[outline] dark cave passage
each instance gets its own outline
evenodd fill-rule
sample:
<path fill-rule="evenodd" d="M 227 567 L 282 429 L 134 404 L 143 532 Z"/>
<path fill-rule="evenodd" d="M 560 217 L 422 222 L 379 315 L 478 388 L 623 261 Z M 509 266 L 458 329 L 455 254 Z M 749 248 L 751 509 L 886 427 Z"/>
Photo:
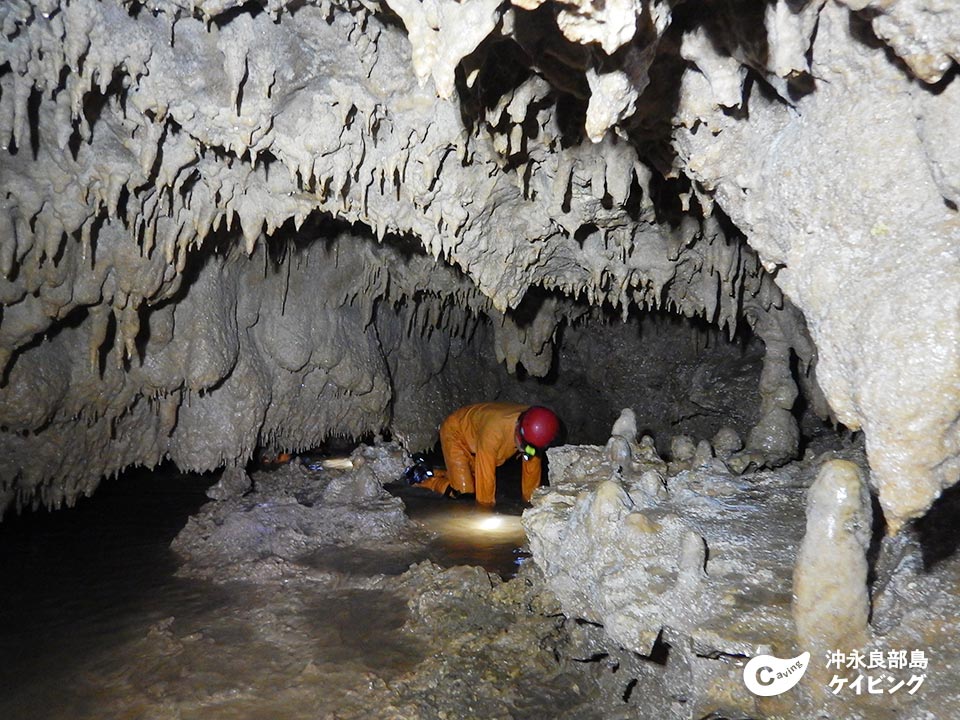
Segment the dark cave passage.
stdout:
<path fill-rule="evenodd" d="M 181 562 L 170 550 L 170 540 L 197 511 L 219 474 L 181 474 L 171 462 L 153 471 L 129 471 L 106 483 L 71 512 L 29 512 L 0 526 L 5 576 L 16 590 L 3 598 L 2 623 L 17 630 L 3 636 L 0 659 L 19 666 L 37 681 L 9 685 L 0 706 L 4 718 L 28 718 L 40 707 L 47 718 L 93 717 L 103 705 L 102 693 L 121 706 L 130 695 L 160 693 L 167 669 L 141 666 L 138 656 L 164 645 L 195 673 L 215 678 L 208 694 L 221 685 L 259 687 L 293 672 L 278 656 L 287 652 L 309 664 L 312 656 L 386 677 L 407 671 L 425 657 L 422 638 L 406 643 L 398 633 L 411 619 L 393 584 L 408 576 L 412 565 L 427 562 L 456 573 L 474 566 L 509 581 L 531 560 L 520 518 L 525 506 L 519 495 L 519 460 L 501 467 L 496 513 L 478 511 L 469 497 L 454 502 L 410 487 L 393 491 L 425 539 L 420 543 L 328 543 L 294 557 L 297 576 L 335 578 L 342 587 L 311 601 L 301 590 L 281 599 L 235 577 L 226 582 L 179 576 Z M 358 444 L 421 437 L 435 464 L 443 462 L 436 443 L 436 423 L 461 403 L 506 399 L 554 406 L 564 422 L 563 445 L 603 445 L 623 408 L 635 410 L 639 434 L 652 436 L 668 460 L 672 437 L 685 434 L 695 442 L 712 439 L 723 426 L 745 438 L 758 418 L 764 347 L 744 325 L 734 340 L 703 323 L 667 313 L 630 313 L 626 320 L 604 312 L 572 311 L 577 321 L 560 323 L 554 336 L 550 370 L 542 379 L 531 375 L 520 360 L 511 374 L 498 359 L 496 322 L 484 317 L 452 325 L 442 321 L 411 330 L 421 313 L 429 316 L 436 299 L 425 296 L 424 302 L 379 303 L 365 327 L 374 329 L 391 397 L 381 433 L 350 437 L 367 419 L 346 420 L 342 433 L 303 450 L 279 433 L 260 440 L 244 469 L 255 479 L 249 491 L 234 500 L 241 515 L 268 511 L 276 502 L 271 492 L 291 471 L 329 477 L 322 460 L 350 456 Z M 314 243 L 304 243 L 299 267 L 294 253 L 277 258 L 275 268 L 261 275 L 255 330 L 276 341 L 268 351 L 284 363 L 290 339 L 277 331 L 291 316 L 264 312 L 268 302 L 280 302 L 276 281 L 283 275 L 284 294 L 307 280 Z M 326 637 L 320 657 L 294 640 L 265 637 L 292 623 L 314 637 Z M 272 534 L 255 538 L 243 557 L 265 563 L 277 549 Z M 338 682 L 337 674 L 321 668 L 309 692 Z M 304 710 L 278 698 L 269 707 L 294 718 Z M 363 388 L 361 361 L 341 381 Z M 346 509 L 336 522 L 351 523 L 366 511 L 359 506 Z M 236 700 L 252 712 L 262 701 L 258 692 Z M 350 257 L 334 240 L 327 240 L 324 252 Z M 242 658 L 266 653 L 269 670 Z M 292 454 L 287 464 L 268 463 L 281 450 Z M 316 503 L 297 495 L 296 509 L 312 510 Z M 223 516 L 210 529 L 229 527 L 233 516 Z M 129 687 L 124 668 L 134 669 L 136 689 Z M 206 439 L 214 447 L 225 442 L 211 432 Z M 194 281 L 203 288 L 205 270 L 198 268 Z M 87 675 L 109 678 L 106 689 Z M 516 319 L 521 331 L 536 318 Z M 547 708 L 540 699 L 531 717 Z M 222 666 L 231 669 L 229 683 L 221 674 Z M 314 422 L 307 406 L 303 422 Z M 189 684 L 176 692 L 196 692 Z M 408 259 L 423 255 L 404 251 Z"/>
<path fill-rule="evenodd" d="M 849 717 L 894 720 L 960 717 L 959 529 L 960 429 L 960 71 L 960 4 L 929 0 L 601 1 L 479 0 L 0 0 L 0 574 L 0 719 L 311 720 L 582 720 Z M 791 667 L 776 695 L 756 688 L 749 672 Z M 868 667 L 823 660 L 861 652 Z"/>

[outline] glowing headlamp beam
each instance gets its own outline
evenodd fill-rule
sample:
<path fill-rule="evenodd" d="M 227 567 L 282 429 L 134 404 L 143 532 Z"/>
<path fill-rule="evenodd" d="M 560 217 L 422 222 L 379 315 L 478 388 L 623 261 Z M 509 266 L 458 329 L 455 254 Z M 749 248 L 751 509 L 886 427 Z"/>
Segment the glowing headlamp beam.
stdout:
<path fill-rule="evenodd" d="M 499 529 L 504 526 L 504 521 L 502 517 L 494 514 L 493 516 L 485 517 L 478 520 L 476 526 L 479 530 L 491 531 Z"/>

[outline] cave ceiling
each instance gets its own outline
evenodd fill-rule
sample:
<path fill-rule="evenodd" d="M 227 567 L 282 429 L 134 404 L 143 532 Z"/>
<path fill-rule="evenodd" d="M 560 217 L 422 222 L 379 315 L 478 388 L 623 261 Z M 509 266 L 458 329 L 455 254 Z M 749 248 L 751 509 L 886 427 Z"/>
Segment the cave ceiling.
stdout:
<path fill-rule="evenodd" d="M 260 443 L 306 448 L 333 432 L 359 433 L 389 427 L 397 371 L 373 316 L 379 301 L 408 308 L 399 321 L 463 336 L 481 315 L 494 322 L 497 360 L 545 376 L 557 327 L 590 307 L 662 309 L 704 319 L 732 335 L 746 322 L 767 345 L 760 413 L 776 426 L 801 390 L 821 414 L 865 434 L 873 483 L 892 529 L 923 512 L 960 473 L 960 84 L 955 80 L 960 8 L 928 0 L 605 2 L 398 0 L 351 2 L 191 0 L 11 0 L 0 5 L 0 361 L 0 507 L 71 502 L 108 474 L 169 459 L 192 471 L 243 465 Z M 533 321 L 520 322 L 514 314 L 531 287 L 551 294 Z"/>

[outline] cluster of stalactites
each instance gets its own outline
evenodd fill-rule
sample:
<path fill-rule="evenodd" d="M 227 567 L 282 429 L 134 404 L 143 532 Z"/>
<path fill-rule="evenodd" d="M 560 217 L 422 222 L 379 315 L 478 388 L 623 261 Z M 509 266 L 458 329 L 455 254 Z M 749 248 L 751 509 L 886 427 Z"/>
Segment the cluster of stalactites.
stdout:
<path fill-rule="evenodd" d="M 597 143 L 563 140 L 554 90 L 534 74 L 467 128 L 455 98 L 442 99 L 407 72 L 411 53 L 405 34 L 359 7 L 294 5 L 268 4 L 275 13 L 223 12 L 237 3 L 150 3 L 139 13 L 135 2 L 49 2 L 0 4 L 0 142 L 5 146 L 0 183 L 0 362 L 4 369 L 53 331 L 79 321 L 87 347 L 76 357 L 110 390 L 84 402 L 66 391 L 31 407 L 8 391 L 1 410 L 9 425 L 31 432 L 68 417 L 85 418 L 111 441 L 139 423 L 154 423 L 158 440 L 140 457 L 132 447 L 95 471 L 114 472 L 128 463 L 158 463 L 180 408 L 224 380 L 224 371 L 142 386 L 123 377 L 132 368 L 148 365 L 143 338 L 157 311 L 192 291 L 188 268 L 210 254 L 226 255 L 232 264 L 267 254 L 263 243 L 281 227 L 299 231 L 310 216 L 325 215 L 369 227 L 380 240 L 393 234 L 418 238 L 427 252 L 405 286 L 388 264 L 408 261 L 372 250 L 357 281 L 330 291 L 329 306 L 360 308 L 362 328 L 369 326 L 378 302 L 391 303 L 405 313 L 408 332 L 469 333 L 482 313 L 495 319 L 498 357 L 512 369 L 520 361 L 534 374 L 547 374 L 556 327 L 568 314 L 568 304 L 547 303 L 532 324 L 519 324 L 510 314 L 531 286 L 619 308 L 661 308 L 707 319 L 734 334 L 738 318 L 779 311 L 784 299 L 743 241 L 723 231 L 716 219 L 688 217 L 676 226 L 659 222 L 652 198 L 653 175 L 631 145 L 608 133 Z M 252 431 L 234 446 L 211 453 L 195 466 L 241 462 L 257 439 Z M 37 481 L 18 503 L 41 497 L 46 504 L 77 495 Z M 436 289 L 438 259 L 461 269 Z M 264 432 L 271 442 L 286 436 L 279 421 Z M 295 255 L 287 255 L 285 274 L 300 272 Z M 67 467 L 43 471 L 74 478 Z"/>
<path fill-rule="evenodd" d="M 389 231 L 417 234 L 430 254 L 462 266 L 501 312 L 520 301 L 527 286 L 538 284 L 597 304 L 610 302 L 626 313 L 632 304 L 702 316 L 734 331 L 743 298 L 759 295 L 767 308 L 781 301 L 742 243 L 729 241 L 712 225 L 688 222 L 675 229 L 655 223 L 649 188 L 651 175 L 632 147 L 610 135 L 598 144 L 562 145 L 551 88 L 537 75 L 502 98 L 470 135 L 452 117 L 452 103 L 435 103 L 443 112 L 427 123 L 337 79 L 320 78 L 327 96 L 310 98 L 310 113 L 283 112 L 304 99 L 280 88 L 278 63 L 252 39 L 262 21 L 242 14 L 219 30 L 214 22 L 189 30 L 190 21 L 158 14 L 134 19 L 121 5 L 77 1 L 42 10 L 23 3 L 8 6 L 3 21 L 7 40 L 0 49 L 11 70 L 0 76 L 0 134 L 18 150 L 6 179 L 1 272 L 19 274 L 3 299 L 21 303 L 29 293 L 42 299 L 43 309 L 22 308 L 23 323 L 0 338 L 0 347 L 8 355 L 78 305 L 106 305 L 116 320 L 118 359 L 132 359 L 142 303 L 160 301 L 176 292 L 189 253 L 198 250 L 210 234 L 239 223 L 246 251 L 290 219 L 297 227 L 316 209 L 369 225 L 380 238 Z M 182 61 L 223 67 L 224 105 L 212 122 L 202 123 L 203 108 L 161 79 Z M 375 71 L 370 59 L 384 30 L 361 34 L 357 18 L 339 12 L 338 29 L 372 53 L 359 52 L 360 78 Z M 69 274 L 90 273 L 84 292 L 59 302 L 55 291 Z M 188 58 L 177 43 L 186 44 L 198 33 L 208 42 Z M 103 225 L 121 225 L 125 239 L 107 243 Z M 639 195 L 639 220 L 623 212 L 632 195 Z M 36 128 L 28 120 L 30 102 L 39 101 Z M 273 158 L 288 169 L 288 178 L 277 172 Z M 198 14 L 213 12 L 209 3 L 195 6 Z M 87 116 L 99 104 L 97 118 Z"/>
<path fill-rule="evenodd" d="M 353 235 L 344 228 L 310 225 L 305 232 L 325 232 L 313 243 L 275 241 L 259 245 L 250 259 L 237 247 L 192 268 L 181 298 L 144 312 L 145 333 L 137 339 L 138 360 L 122 368 L 111 362 L 112 345 L 97 353 L 92 363 L 73 364 L 78 348 L 96 345 L 98 305 L 78 323 L 70 323 L 41 343 L 24 349 L 0 394 L 0 450 L 0 508 L 72 505 L 80 495 L 90 495 L 102 476 L 115 475 L 130 465 L 154 466 L 169 458 L 181 469 L 204 472 L 221 467 L 243 467 L 259 446 L 297 451 L 316 446 L 335 433 L 359 436 L 387 427 L 393 390 L 384 357 L 397 348 L 380 345 L 379 328 L 396 325 L 413 342 L 471 336 L 490 304 L 460 273 L 422 254 L 404 260 L 393 242 L 379 248 L 371 237 Z"/>
<path fill-rule="evenodd" d="M 138 93 L 140 80 L 149 74 L 154 47 L 142 41 L 144 33 L 157 30 L 162 21 L 153 17 L 145 31 L 126 37 L 110 28 L 135 22 L 118 4 L 45 2 L 4 4 L 1 8 L 0 77 L 0 141 L 5 151 L 5 171 L 0 178 L 0 270 L 3 302 L 8 308 L 0 335 L 0 365 L 5 369 L 13 353 L 78 308 L 88 307 L 96 329 L 88 355 L 94 363 L 112 323 L 119 364 L 134 359 L 143 303 L 161 302 L 177 293 L 189 253 L 200 248 L 207 237 L 241 220 L 249 252 L 260 231 L 272 232 L 289 217 L 305 217 L 310 211 L 309 203 L 269 200 L 276 210 L 252 222 L 243 211 L 252 197 L 264 204 L 273 194 L 264 168 L 196 142 L 167 111 L 167 102 Z"/>

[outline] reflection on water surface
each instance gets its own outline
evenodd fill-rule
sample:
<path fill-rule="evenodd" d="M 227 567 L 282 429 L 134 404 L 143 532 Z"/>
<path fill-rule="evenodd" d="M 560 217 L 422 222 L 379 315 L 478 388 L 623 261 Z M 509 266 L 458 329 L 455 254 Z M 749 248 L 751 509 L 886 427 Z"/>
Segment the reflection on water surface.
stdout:
<path fill-rule="evenodd" d="M 168 545 L 192 512 L 208 500 L 203 493 L 212 479 L 166 472 L 132 474 L 109 484 L 73 509 L 7 518 L 0 526 L 0 569 L 5 585 L 0 600 L 0 718 L 7 720 L 131 717 L 172 718 L 270 718 L 364 717 L 363 687 L 372 673 L 384 681 L 414 668 L 428 653 L 422 642 L 403 633 L 409 614 L 405 600 L 389 590 L 318 584 L 308 590 L 242 582 L 219 584 L 174 576 L 179 562 Z M 403 492 L 409 515 L 432 535 L 420 552 L 386 544 L 381 548 L 328 547 L 300 558 L 304 565 L 352 578 L 401 575 L 411 564 L 428 559 L 444 567 L 470 563 L 511 578 L 524 558 L 520 505 L 504 502 L 492 514 L 468 502 L 417 495 Z"/>

